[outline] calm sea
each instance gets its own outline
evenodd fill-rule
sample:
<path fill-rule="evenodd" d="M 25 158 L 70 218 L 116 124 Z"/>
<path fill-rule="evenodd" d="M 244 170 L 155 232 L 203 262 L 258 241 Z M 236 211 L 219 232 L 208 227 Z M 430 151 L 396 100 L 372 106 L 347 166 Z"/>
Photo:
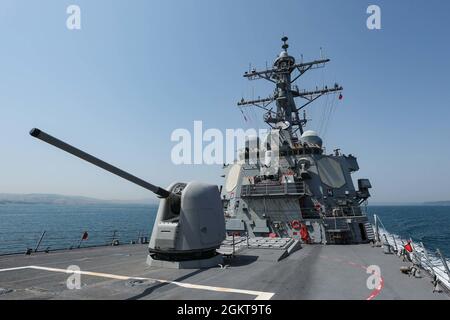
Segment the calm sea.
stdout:
<path fill-rule="evenodd" d="M 110 244 L 113 239 L 118 239 L 120 244 L 138 240 L 141 235 L 149 237 L 156 216 L 157 206 L 147 205 L 57 205 L 31 204 L 0 204 L 0 254 L 15 252 L 23 252 L 28 248 L 35 249 L 42 233 L 46 231 L 38 250 L 53 249 L 59 249 L 82 246 L 88 246 Z M 87 239 L 82 241 L 83 232 L 87 232 Z"/>
<path fill-rule="evenodd" d="M 370 217 L 374 214 L 379 216 L 386 229 L 391 233 L 399 235 L 403 239 L 413 238 L 413 241 L 423 242 L 425 246 L 430 252 L 439 249 L 448 258 L 450 258 L 450 206 L 369 206 L 368 211 Z"/>
<path fill-rule="evenodd" d="M 84 205 L 80 206 L 25 204 L 0 204 L 0 254 L 15 252 L 23 252 L 28 248 L 35 249 L 38 241 L 43 232 L 46 232 L 40 245 L 39 250 L 89 246 L 111 243 L 112 239 L 118 239 L 120 243 L 129 243 L 133 241 L 137 241 L 140 236 L 149 236 L 154 223 L 157 207 L 149 205 Z M 439 248 L 446 256 L 450 258 L 450 207 L 440 206 L 370 206 L 368 209 L 369 215 L 377 214 L 389 232 L 396 234 L 404 238 L 411 238 L 416 241 L 422 241 L 431 251 Z M 85 230 L 88 234 L 88 239 L 80 241 Z"/>

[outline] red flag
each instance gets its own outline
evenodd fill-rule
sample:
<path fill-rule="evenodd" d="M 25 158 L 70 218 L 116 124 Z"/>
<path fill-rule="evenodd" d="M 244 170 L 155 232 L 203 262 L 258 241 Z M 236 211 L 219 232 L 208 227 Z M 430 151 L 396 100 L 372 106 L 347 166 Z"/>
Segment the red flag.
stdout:
<path fill-rule="evenodd" d="M 412 252 L 413 250 L 411 245 L 409 241 L 406 245 L 404 245 L 405 250 L 409 252 Z"/>

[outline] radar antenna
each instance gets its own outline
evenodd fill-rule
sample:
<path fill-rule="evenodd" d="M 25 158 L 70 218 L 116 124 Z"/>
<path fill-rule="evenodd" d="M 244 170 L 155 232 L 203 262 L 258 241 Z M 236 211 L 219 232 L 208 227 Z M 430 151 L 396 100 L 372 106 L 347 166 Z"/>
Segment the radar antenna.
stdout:
<path fill-rule="evenodd" d="M 265 70 L 259 71 L 252 69 L 244 73 L 244 77 L 250 80 L 264 79 L 273 83 L 276 85 L 274 93 L 266 98 L 260 98 L 252 100 L 244 100 L 243 98 L 236 104 L 240 107 L 253 105 L 266 111 L 264 115 L 264 121 L 273 128 L 276 128 L 278 123 L 291 123 L 288 129 L 294 136 L 298 130 L 303 135 L 303 128 L 308 121 L 305 115 L 301 119 L 298 112 L 322 96 L 332 93 L 342 91 L 343 87 L 336 83 L 330 87 L 326 86 L 312 90 L 300 90 L 297 85 L 292 84 L 308 71 L 324 67 L 331 59 L 321 59 L 308 62 L 303 62 L 303 57 L 300 63 L 296 63 L 295 58 L 288 53 L 288 37 L 284 36 L 281 40 L 283 41 L 282 48 L 283 50 L 274 62 L 273 67 Z M 303 104 L 297 108 L 294 99 L 299 98 L 303 99 Z M 276 103 L 276 111 L 268 107 L 275 101 Z"/>

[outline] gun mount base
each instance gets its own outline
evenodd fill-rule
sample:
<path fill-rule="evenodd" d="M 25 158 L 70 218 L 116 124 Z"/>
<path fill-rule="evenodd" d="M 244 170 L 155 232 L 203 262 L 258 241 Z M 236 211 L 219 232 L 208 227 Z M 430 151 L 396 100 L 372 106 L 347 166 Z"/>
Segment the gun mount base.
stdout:
<path fill-rule="evenodd" d="M 179 261 L 159 260 L 155 259 L 150 255 L 148 255 L 147 260 L 147 264 L 152 267 L 160 268 L 179 269 L 204 269 L 208 268 L 215 267 L 220 264 L 223 264 L 223 259 L 222 255 L 218 254 L 209 258 L 202 259 L 188 260 Z"/>
<path fill-rule="evenodd" d="M 181 269 L 188 268 L 207 268 L 215 266 L 222 262 L 222 256 L 216 253 L 226 235 L 223 210 L 218 186 L 210 185 L 193 181 L 188 183 L 173 183 L 168 189 L 170 193 L 176 195 L 176 211 L 173 205 L 173 197 L 161 199 L 149 245 L 149 253 L 147 262 L 150 266 Z"/>

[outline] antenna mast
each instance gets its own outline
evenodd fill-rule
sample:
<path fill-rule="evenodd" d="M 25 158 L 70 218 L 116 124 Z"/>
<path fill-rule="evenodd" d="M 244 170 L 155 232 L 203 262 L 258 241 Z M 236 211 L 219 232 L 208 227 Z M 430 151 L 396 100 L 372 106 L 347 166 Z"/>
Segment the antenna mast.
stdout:
<path fill-rule="evenodd" d="M 323 68 L 330 59 L 321 59 L 308 62 L 303 62 L 303 55 L 300 63 L 296 63 L 295 58 L 289 55 L 288 50 L 289 46 L 287 42 L 288 37 L 284 36 L 282 39 L 282 51 L 273 63 L 273 67 L 265 70 L 259 71 L 252 69 L 244 73 L 244 77 L 250 80 L 264 79 L 275 84 L 275 89 L 272 95 L 266 98 L 261 98 L 254 100 L 245 100 L 242 98 L 237 104 L 239 107 L 253 105 L 266 111 L 264 115 L 264 121 L 273 128 L 287 128 L 293 137 L 296 136 L 298 131 L 303 135 L 303 128 L 308 121 L 304 114 L 302 119 L 299 116 L 299 111 L 320 97 L 324 95 L 344 90 L 341 86 L 336 83 L 333 87 L 329 88 L 327 86 L 313 90 L 301 90 L 293 83 L 309 70 Z M 294 100 L 296 98 L 300 98 L 304 100 L 301 106 L 297 107 Z M 276 111 L 268 107 L 275 101 L 276 105 Z"/>

